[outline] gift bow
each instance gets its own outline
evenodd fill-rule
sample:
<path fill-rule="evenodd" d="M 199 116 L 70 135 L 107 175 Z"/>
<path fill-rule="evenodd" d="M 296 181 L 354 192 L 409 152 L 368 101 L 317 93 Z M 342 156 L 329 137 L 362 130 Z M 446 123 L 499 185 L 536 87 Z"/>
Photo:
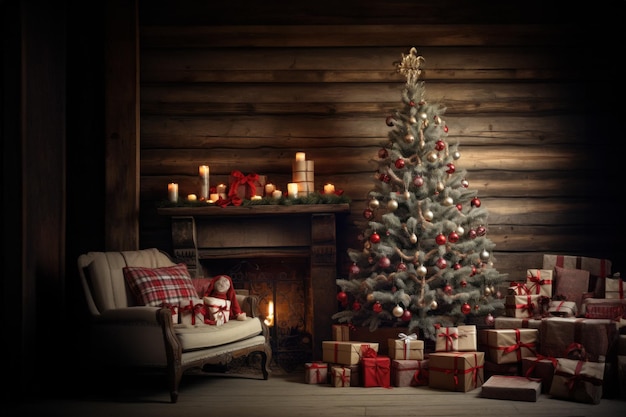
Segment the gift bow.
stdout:
<path fill-rule="evenodd" d="M 535 289 L 536 294 L 540 294 L 540 287 L 543 285 L 548 285 L 552 284 L 552 281 L 543 279 L 540 277 L 541 273 L 540 270 L 537 270 L 537 275 L 533 276 L 531 272 L 530 276 L 527 276 L 527 281 L 530 282 L 535 283 L 529 289 L 529 293 L 532 293 L 532 290 Z"/>
<path fill-rule="evenodd" d="M 399 333 L 398 336 L 401 340 L 403 340 L 405 344 L 410 344 L 410 341 L 413 340 L 417 340 L 417 336 L 416 333 L 413 333 L 409 335 L 407 335 L 404 333 Z"/>
<path fill-rule="evenodd" d="M 231 176 L 235 178 L 231 185 L 229 191 L 229 197 L 237 195 L 237 190 L 240 185 L 246 185 L 246 184 L 250 187 L 251 195 L 256 195 L 256 187 L 255 183 L 257 182 L 259 178 L 258 174 L 254 173 L 249 173 L 248 175 L 244 175 L 241 171 L 236 170 L 231 172 Z"/>
<path fill-rule="evenodd" d="M 199 303 L 194 305 L 192 300 L 189 300 L 189 305 L 187 305 L 181 310 L 184 312 L 189 312 L 191 313 L 191 317 L 192 325 L 196 325 L 196 314 L 201 314 L 206 315 L 206 311 L 205 307 L 203 303 L 201 304 Z"/>

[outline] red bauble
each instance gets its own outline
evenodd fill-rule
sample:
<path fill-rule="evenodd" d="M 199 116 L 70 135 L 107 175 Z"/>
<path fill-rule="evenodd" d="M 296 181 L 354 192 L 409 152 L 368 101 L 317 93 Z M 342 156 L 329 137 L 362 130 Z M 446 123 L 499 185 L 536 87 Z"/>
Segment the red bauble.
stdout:
<path fill-rule="evenodd" d="M 376 301 L 372 307 L 372 310 L 377 313 L 380 313 L 383 309 L 382 305 L 381 303 L 377 301 L 377 303 Z"/>
<path fill-rule="evenodd" d="M 401 169 L 404 168 L 405 164 L 405 160 L 402 158 L 398 158 L 395 162 L 395 166 L 397 169 Z"/>
<path fill-rule="evenodd" d="M 442 234 L 438 234 L 435 239 L 436 243 L 439 245 L 443 245 L 445 244 L 447 240 L 445 236 Z"/>
<path fill-rule="evenodd" d="M 389 183 L 391 179 L 391 177 L 387 174 L 382 174 L 380 177 L 380 179 L 382 182 Z"/>
<path fill-rule="evenodd" d="M 380 258 L 378 263 L 381 268 L 387 268 L 389 267 L 391 263 L 389 258 L 384 256 Z"/>
<path fill-rule="evenodd" d="M 340 303 L 345 303 L 348 298 L 348 294 L 343 291 L 340 291 L 337 295 L 336 297 L 338 301 L 342 302 Z"/>
<path fill-rule="evenodd" d="M 383 148 L 381 148 L 378 152 L 378 156 L 380 159 L 384 159 L 388 157 L 388 153 L 387 149 Z"/>
<path fill-rule="evenodd" d="M 375 232 L 370 235 L 370 242 L 375 244 L 380 242 L 381 238 L 379 234 Z"/>
<path fill-rule="evenodd" d="M 444 132 L 447 133 L 448 133 L 448 129 L 449 130 L 447 125 L 446 124 L 443 128 Z"/>
<path fill-rule="evenodd" d="M 405 309 L 401 317 L 401 320 L 405 322 L 409 322 L 410 321 L 412 317 L 412 312 L 407 309 Z"/>
<path fill-rule="evenodd" d="M 468 303 L 464 303 L 461 307 L 461 311 L 462 313 L 467 315 L 468 314 L 471 312 L 471 307 Z"/>
<path fill-rule="evenodd" d="M 363 215 L 365 219 L 370 220 L 374 217 L 374 211 L 368 208 L 364 210 Z"/>
<path fill-rule="evenodd" d="M 445 269 L 447 266 L 447 261 L 443 258 L 439 258 L 436 263 L 437 267 L 440 269 Z"/>
<path fill-rule="evenodd" d="M 355 263 L 351 265 L 349 269 L 349 273 L 352 275 L 356 275 L 360 273 L 360 269 L 356 263 Z"/>
<path fill-rule="evenodd" d="M 448 240 L 450 243 L 454 243 L 458 242 L 459 238 L 459 235 L 454 231 L 452 231 L 448 236 Z"/>
<path fill-rule="evenodd" d="M 495 322 L 495 319 L 491 313 L 489 313 L 485 318 L 485 324 L 488 326 L 493 326 Z"/>
<path fill-rule="evenodd" d="M 453 288 L 450 284 L 446 284 L 443 289 L 444 292 L 449 295 L 452 294 Z"/>
<path fill-rule="evenodd" d="M 437 151 L 441 151 L 445 149 L 445 142 L 441 140 L 438 140 L 435 144 L 435 148 Z"/>
<path fill-rule="evenodd" d="M 462 203 L 461 205 L 460 203 L 456 205 L 456 208 L 459 210 L 457 211 L 462 211 Z"/>
<path fill-rule="evenodd" d="M 352 309 L 353 311 L 357 311 L 361 309 L 361 305 L 358 301 L 354 301 L 352 305 Z"/>
<path fill-rule="evenodd" d="M 418 187 L 419 187 L 423 186 L 424 182 L 424 180 L 422 176 L 420 174 L 413 179 L 413 184 Z"/>
<path fill-rule="evenodd" d="M 465 288 L 467 286 L 467 282 L 464 280 L 463 279 L 460 283 L 461 287 Z"/>
<path fill-rule="evenodd" d="M 469 238 L 471 239 L 475 239 L 477 237 L 477 233 L 476 230 L 472 229 L 470 229 L 468 233 Z"/>
<path fill-rule="evenodd" d="M 484 236 L 486 233 L 486 229 L 485 227 L 481 225 L 476 230 L 477 235 L 480 236 Z"/>
<path fill-rule="evenodd" d="M 445 171 L 449 174 L 451 174 L 455 172 L 455 165 L 451 163 L 447 163 L 448 169 Z"/>
<path fill-rule="evenodd" d="M 481 202 L 479 198 L 475 197 L 471 200 L 471 206 L 477 208 L 481 206 Z"/>
<path fill-rule="evenodd" d="M 415 103 L 412 99 L 409 103 L 409 106 L 414 107 L 415 107 Z"/>
<path fill-rule="evenodd" d="M 460 263 L 459 264 L 458 262 L 454 264 L 453 267 L 454 270 L 458 270 L 462 267 Z"/>
<path fill-rule="evenodd" d="M 388 116 L 386 119 L 386 125 L 390 127 L 391 127 L 395 124 L 393 123 L 395 119 L 393 116 Z"/>
<path fill-rule="evenodd" d="M 397 271 L 402 272 L 407 270 L 407 265 L 403 262 L 402 262 L 397 265 Z"/>

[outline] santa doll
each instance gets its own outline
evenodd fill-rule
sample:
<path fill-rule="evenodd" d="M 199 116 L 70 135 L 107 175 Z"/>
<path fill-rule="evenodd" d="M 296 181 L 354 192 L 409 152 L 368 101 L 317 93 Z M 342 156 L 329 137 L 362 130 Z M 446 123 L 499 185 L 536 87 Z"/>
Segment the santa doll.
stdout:
<path fill-rule="evenodd" d="M 214 321 L 217 326 L 227 322 L 231 319 L 235 319 L 241 321 L 246 319 L 246 313 L 242 311 L 237 299 L 235 291 L 233 287 L 231 278 L 226 275 L 218 275 L 213 278 L 209 284 L 203 298 L 208 311 L 211 315 L 211 321 Z"/>

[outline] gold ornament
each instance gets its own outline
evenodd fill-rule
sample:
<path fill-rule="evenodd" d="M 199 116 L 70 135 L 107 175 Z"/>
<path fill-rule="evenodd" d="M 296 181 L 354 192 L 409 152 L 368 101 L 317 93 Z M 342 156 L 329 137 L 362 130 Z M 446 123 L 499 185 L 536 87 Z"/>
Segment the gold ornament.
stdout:
<path fill-rule="evenodd" d="M 434 215 L 432 211 L 430 210 L 426 210 L 423 214 L 424 219 L 429 222 L 434 218 Z"/>
<path fill-rule="evenodd" d="M 414 142 L 415 138 L 412 134 L 408 134 L 404 137 L 404 141 L 409 144 Z"/>
<path fill-rule="evenodd" d="M 393 308 L 392 313 L 394 316 L 394 317 L 398 318 L 402 316 L 404 312 L 404 309 L 398 305 L 397 305 Z"/>
<path fill-rule="evenodd" d="M 426 276 L 427 272 L 427 268 L 424 265 L 420 264 L 416 269 L 416 273 L 420 276 L 422 277 Z"/>
<path fill-rule="evenodd" d="M 433 300 L 430 304 L 430 309 L 432 310 L 436 310 L 438 308 L 438 304 L 437 301 Z"/>
<path fill-rule="evenodd" d="M 432 151 L 427 154 L 427 160 L 432 163 L 436 161 L 438 158 L 438 156 L 436 152 Z"/>
<path fill-rule="evenodd" d="M 445 206 L 449 206 L 453 205 L 453 199 L 450 197 L 445 197 L 443 201 L 443 205 Z"/>
<path fill-rule="evenodd" d="M 413 244 L 417 243 L 418 238 L 417 237 L 414 233 L 412 234 L 411 234 L 410 238 L 410 242 Z"/>
<path fill-rule="evenodd" d="M 405 191 L 403 195 L 405 199 L 405 200 L 409 200 L 410 198 L 410 193 L 409 191 Z"/>
<path fill-rule="evenodd" d="M 424 58 L 418 54 L 416 48 L 412 47 L 410 50 L 408 55 L 402 54 L 402 61 L 396 64 L 398 73 L 399 72 L 407 78 L 407 82 L 411 83 L 418 79 L 421 73 L 421 66 L 424 61 Z"/>
<path fill-rule="evenodd" d="M 388 210 L 393 211 L 395 211 L 398 207 L 398 203 L 397 201 L 392 199 L 388 201 L 387 206 Z"/>
<path fill-rule="evenodd" d="M 438 182 L 436 187 L 439 192 L 443 191 L 445 189 L 445 185 L 441 182 Z"/>
<path fill-rule="evenodd" d="M 417 119 L 413 116 L 411 116 L 409 120 L 410 123 L 413 124 L 417 123 Z"/>
<path fill-rule="evenodd" d="M 366 298 L 368 302 L 373 302 L 374 300 L 374 298 L 373 293 L 368 293 L 370 294 L 367 294 Z"/>
<path fill-rule="evenodd" d="M 379 208 L 380 203 L 378 202 L 380 201 L 375 198 L 374 198 L 370 200 L 368 204 L 370 209 L 375 209 Z"/>

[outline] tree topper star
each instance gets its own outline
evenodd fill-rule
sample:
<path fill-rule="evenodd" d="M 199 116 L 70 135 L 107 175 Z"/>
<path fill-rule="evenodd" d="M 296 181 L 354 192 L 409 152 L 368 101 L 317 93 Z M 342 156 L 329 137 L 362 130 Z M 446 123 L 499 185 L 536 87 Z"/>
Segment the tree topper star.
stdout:
<path fill-rule="evenodd" d="M 418 78 L 421 73 L 421 69 L 420 67 L 424 59 L 422 56 L 418 55 L 415 47 L 412 47 L 408 55 L 402 54 L 402 61 L 396 64 L 398 72 L 399 72 L 406 77 L 408 82 L 414 81 Z"/>

